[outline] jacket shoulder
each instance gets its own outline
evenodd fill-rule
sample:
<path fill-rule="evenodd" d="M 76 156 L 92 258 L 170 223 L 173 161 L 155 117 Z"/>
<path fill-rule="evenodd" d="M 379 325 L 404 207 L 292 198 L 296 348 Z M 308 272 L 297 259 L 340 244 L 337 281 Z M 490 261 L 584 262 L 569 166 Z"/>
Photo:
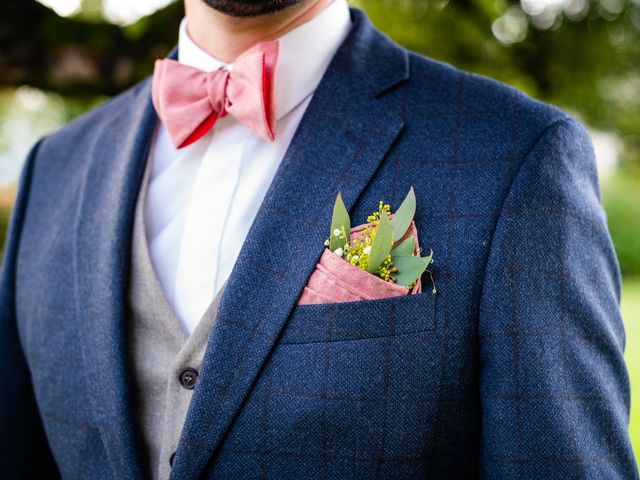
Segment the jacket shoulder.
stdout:
<path fill-rule="evenodd" d="M 462 70 L 447 63 L 432 59 L 414 52 L 409 52 L 412 90 L 411 101 L 417 111 L 423 111 L 420 104 L 432 112 L 459 116 L 468 120 L 479 119 L 487 120 L 510 116 L 520 125 L 526 127 L 521 133 L 539 133 L 558 121 L 576 121 L 571 115 L 557 107 L 532 98 L 521 91 L 494 79 Z"/>
<path fill-rule="evenodd" d="M 38 223 L 42 223 L 42 218 L 56 218 L 66 215 L 75 208 L 83 194 L 89 169 L 100 152 L 103 158 L 110 158 L 110 153 L 106 155 L 104 151 L 116 153 L 118 148 L 123 148 L 122 144 L 113 143 L 114 132 L 126 132 L 130 125 L 142 116 L 141 108 L 146 108 L 149 89 L 145 80 L 75 119 L 40 141 L 31 161 L 31 191 L 29 204 L 39 206 L 35 210 L 30 207 L 31 218 L 36 218 Z"/>
<path fill-rule="evenodd" d="M 40 150 L 40 155 L 47 154 L 57 157 L 64 153 L 68 157 L 73 153 L 81 150 L 95 141 L 97 136 L 115 122 L 121 121 L 124 116 L 130 110 L 135 98 L 144 93 L 151 78 L 147 78 L 76 118 L 49 135 L 43 141 Z"/>

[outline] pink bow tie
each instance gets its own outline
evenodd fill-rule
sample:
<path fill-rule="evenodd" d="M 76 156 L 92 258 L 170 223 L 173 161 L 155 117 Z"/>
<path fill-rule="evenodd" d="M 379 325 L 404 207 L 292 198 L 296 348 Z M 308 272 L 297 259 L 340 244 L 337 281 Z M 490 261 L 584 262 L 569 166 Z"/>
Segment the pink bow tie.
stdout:
<path fill-rule="evenodd" d="M 275 73 L 279 52 L 279 40 L 256 45 L 239 56 L 233 65 L 232 70 L 220 69 L 208 73 L 170 59 L 156 60 L 152 86 L 152 100 L 157 113 L 171 137 L 176 148 L 181 148 L 191 144 L 210 131 L 218 118 L 224 117 L 228 113 L 266 140 L 273 141 L 275 137 Z"/>

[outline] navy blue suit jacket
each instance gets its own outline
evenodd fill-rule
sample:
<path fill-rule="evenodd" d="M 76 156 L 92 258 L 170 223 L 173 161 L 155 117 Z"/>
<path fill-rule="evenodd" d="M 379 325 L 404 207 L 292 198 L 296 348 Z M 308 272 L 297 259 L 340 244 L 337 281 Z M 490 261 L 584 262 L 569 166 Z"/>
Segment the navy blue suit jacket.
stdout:
<path fill-rule="evenodd" d="M 173 465 L 172 479 L 219 478 L 400 478 L 609 479 L 638 478 L 628 434 L 629 384 L 623 359 L 624 333 L 619 311 L 620 275 L 601 205 L 592 146 L 583 127 L 568 115 L 496 82 L 468 74 L 400 48 L 375 29 L 360 11 L 352 10 L 353 29 L 331 63 L 306 112 L 250 230 L 224 293 Z M 4 478 L 136 479 L 148 477 L 135 424 L 125 331 L 125 308 L 134 208 L 156 118 L 151 102 L 148 79 L 38 142 L 24 167 L 1 274 L 0 321 L 0 474 Z M 412 184 L 417 194 L 417 226 L 422 245 L 435 251 L 433 271 L 438 293 L 340 304 L 295 306 L 296 301 L 324 247 L 336 192 L 341 191 L 354 219 L 364 219 L 383 199 L 397 206 Z"/>

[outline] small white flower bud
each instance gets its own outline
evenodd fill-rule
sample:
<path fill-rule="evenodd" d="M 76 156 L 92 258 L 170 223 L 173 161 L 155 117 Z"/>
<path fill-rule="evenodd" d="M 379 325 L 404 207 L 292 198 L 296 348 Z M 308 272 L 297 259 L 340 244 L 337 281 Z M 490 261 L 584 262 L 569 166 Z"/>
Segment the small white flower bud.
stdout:
<path fill-rule="evenodd" d="M 340 229 L 334 229 L 333 234 L 336 238 L 337 237 L 340 235 L 341 231 Z"/>
<path fill-rule="evenodd" d="M 335 250 L 334 251 L 335 254 L 341 257 L 342 257 L 343 253 L 343 249 L 339 247 Z"/>

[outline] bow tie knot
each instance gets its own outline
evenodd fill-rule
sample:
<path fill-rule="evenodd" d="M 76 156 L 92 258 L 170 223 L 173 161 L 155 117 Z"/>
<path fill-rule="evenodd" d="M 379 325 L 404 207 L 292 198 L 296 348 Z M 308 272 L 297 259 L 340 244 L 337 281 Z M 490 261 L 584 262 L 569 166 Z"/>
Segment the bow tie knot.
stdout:
<path fill-rule="evenodd" d="M 278 40 L 256 45 L 238 57 L 230 70 L 222 68 L 211 72 L 206 72 L 170 59 L 156 60 L 152 88 L 152 99 L 155 108 L 177 149 L 191 144 L 210 131 L 218 119 L 230 114 L 238 121 L 266 140 L 271 141 L 275 139 L 276 116 L 275 111 L 275 73 L 279 50 Z"/>
<path fill-rule="evenodd" d="M 206 74 L 206 86 L 209 103 L 213 111 L 220 118 L 226 116 L 228 107 L 230 107 L 229 100 L 226 91 L 230 74 L 228 70 L 222 68 Z"/>

